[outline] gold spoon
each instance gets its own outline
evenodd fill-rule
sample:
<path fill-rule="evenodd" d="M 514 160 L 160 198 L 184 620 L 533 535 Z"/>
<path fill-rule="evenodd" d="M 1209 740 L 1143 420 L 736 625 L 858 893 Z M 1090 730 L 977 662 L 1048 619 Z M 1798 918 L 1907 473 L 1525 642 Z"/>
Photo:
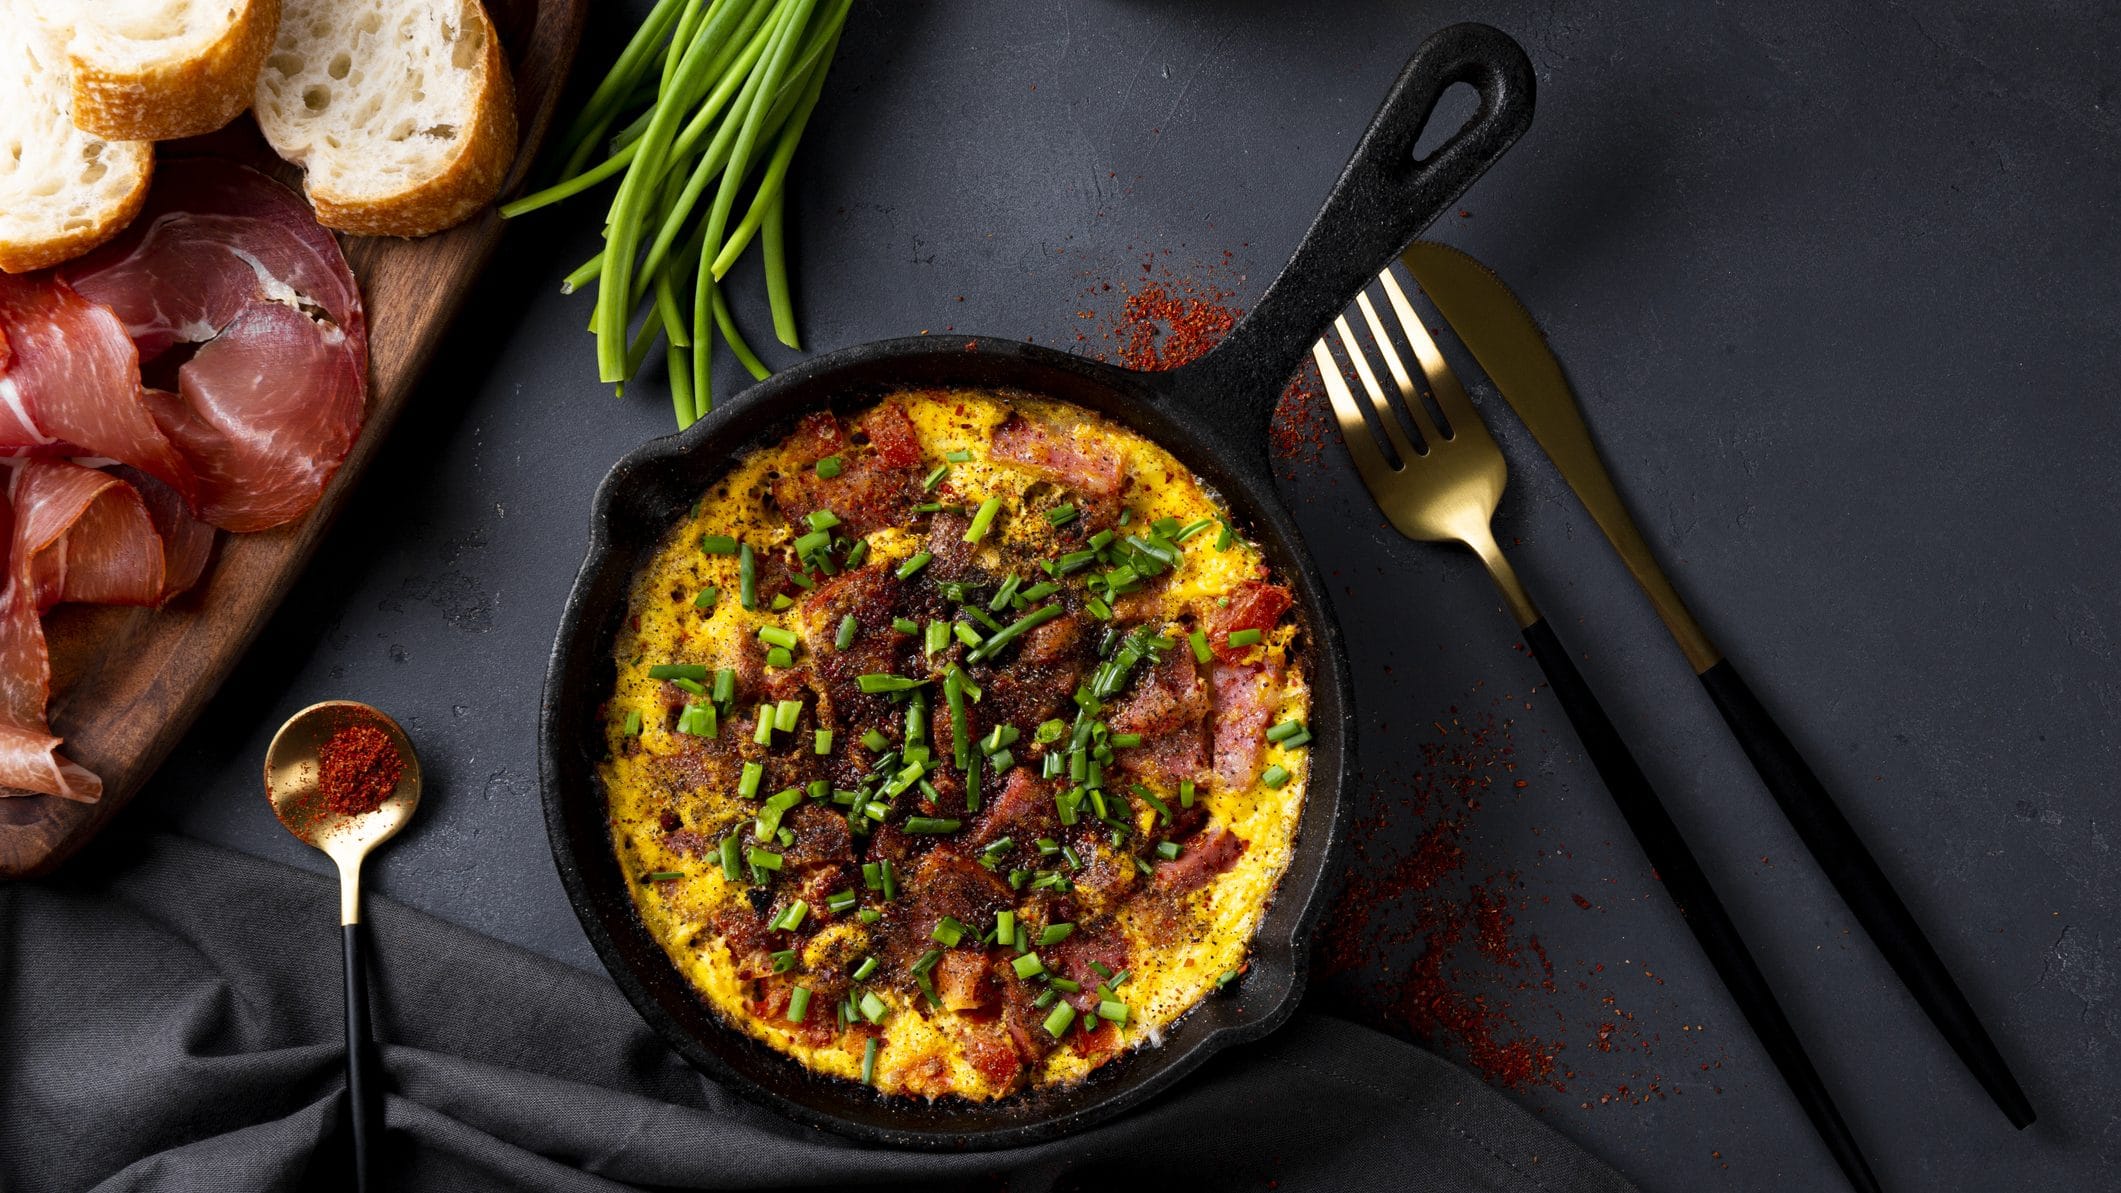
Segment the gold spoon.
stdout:
<path fill-rule="evenodd" d="M 368 853 L 400 831 L 415 811 L 421 794 L 421 772 L 411 742 L 395 720 L 371 706 L 353 701 L 327 701 L 304 708 L 283 724 L 267 749 L 264 766 L 265 791 L 277 818 L 294 836 L 331 857 L 339 870 L 346 985 L 346 1064 L 357 1190 L 369 1190 L 372 1150 L 382 1126 L 380 1085 L 369 1076 L 376 1071 L 367 999 L 365 954 L 360 931 L 359 869 Z M 334 812 L 327 806 L 322 792 L 320 752 L 334 734 L 353 726 L 369 726 L 384 732 L 404 765 L 395 789 L 374 811 L 351 815 Z"/>

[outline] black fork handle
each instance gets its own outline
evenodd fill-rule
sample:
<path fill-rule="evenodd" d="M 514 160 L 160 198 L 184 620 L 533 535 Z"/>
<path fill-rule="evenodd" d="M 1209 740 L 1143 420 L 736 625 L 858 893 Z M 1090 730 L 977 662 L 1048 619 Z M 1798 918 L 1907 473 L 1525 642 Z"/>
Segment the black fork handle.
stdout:
<path fill-rule="evenodd" d="M 1814 1127 L 1853 1186 L 1868 1193 L 1881 1187 L 1749 950 L 1681 834 L 1620 735 L 1547 622 L 1542 617 L 1521 631 L 1604 783 L 1659 879 Z"/>
<path fill-rule="evenodd" d="M 1698 676 L 1785 816 L 1864 929 L 1918 1003 L 2012 1124 L 2021 1129 L 2035 1121 L 2035 1110 L 1965 996 L 1886 875 L 1800 753 L 1726 657 Z"/>

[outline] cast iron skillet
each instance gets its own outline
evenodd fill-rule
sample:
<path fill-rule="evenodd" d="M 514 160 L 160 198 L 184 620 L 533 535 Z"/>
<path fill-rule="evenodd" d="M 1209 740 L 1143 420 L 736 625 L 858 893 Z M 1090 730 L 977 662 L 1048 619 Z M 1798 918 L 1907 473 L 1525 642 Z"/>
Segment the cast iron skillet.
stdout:
<path fill-rule="evenodd" d="M 1288 266 L 1220 346 L 1190 366 L 1156 375 L 1131 371 L 1029 344 L 982 338 L 912 337 L 857 346 L 808 361 L 724 403 L 684 433 L 646 444 L 613 467 L 595 497 L 589 552 L 565 609 L 547 676 L 540 726 L 543 802 L 556 865 L 585 931 L 620 988 L 678 1052 L 709 1075 L 799 1121 L 877 1143 L 928 1148 L 995 1148 L 1057 1138 L 1142 1102 L 1227 1045 L 1263 1037 L 1292 1014 L 1304 986 L 1310 929 L 1337 840 L 1354 752 L 1354 719 L 1345 649 L 1325 592 L 1270 479 L 1266 436 L 1275 398 L 1314 342 L 1367 282 L 1511 145 L 1531 121 L 1534 84 L 1529 62 L 1510 37 L 1483 25 L 1461 23 L 1431 36 L 1405 67 Z M 997 1102 L 890 1100 L 851 1082 L 822 1078 L 716 1020 L 641 924 L 616 863 L 596 766 L 605 738 L 597 709 L 613 686 L 611 648 L 637 568 L 649 559 L 672 520 L 745 451 L 783 436 L 801 414 L 832 404 L 851 407 L 885 390 L 909 386 L 1015 387 L 1096 409 L 1164 446 L 1213 486 L 1294 593 L 1313 689 L 1311 780 L 1293 859 L 1257 934 L 1246 973 L 1230 989 L 1210 995 L 1155 1046 L 1131 1051 L 1074 1087 L 1030 1092 Z M 1477 115 L 1433 153 L 1417 161 L 1412 150 L 1441 92 L 1462 81 L 1480 93 Z"/>

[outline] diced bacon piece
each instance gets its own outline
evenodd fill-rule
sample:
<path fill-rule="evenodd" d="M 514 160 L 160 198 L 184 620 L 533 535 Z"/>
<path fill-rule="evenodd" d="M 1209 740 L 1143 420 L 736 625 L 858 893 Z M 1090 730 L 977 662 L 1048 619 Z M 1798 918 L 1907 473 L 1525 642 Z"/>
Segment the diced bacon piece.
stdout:
<path fill-rule="evenodd" d="M 987 961 L 983 952 L 969 949 L 945 949 L 933 970 L 933 985 L 946 1010 L 957 1012 L 984 1009 L 993 1005 L 997 996 L 997 989 L 989 974 Z"/>
<path fill-rule="evenodd" d="M 961 1036 L 967 1061 L 984 1079 L 1003 1089 L 1013 1088 L 1023 1072 L 1024 1064 L 1005 1025 L 989 1022 L 973 1022 Z"/>
<path fill-rule="evenodd" d="M 1077 435 L 1074 429 L 1012 413 L 992 434 L 991 456 L 1021 466 L 1086 498 L 1107 498 L 1118 494 L 1124 482 L 1123 462 L 1117 450 L 1101 440 Z"/>
<path fill-rule="evenodd" d="M 1161 662 L 1143 672 L 1138 672 L 1123 701 L 1106 714 L 1107 724 L 1113 732 L 1157 736 L 1197 724 L 1209 711 L 1209 696 L 1191 651 L 1183 649 L 1166 650 Z"/>
<path fill-rule="evenodd" d="M 807 468 L 825 457 L 845 453 L 850 449 L 850 442 L 837 416 L 829 411 L 816 411 L 803 416 L 796 428 L 784 442 L 793 461 Z"/>
<path fill-rule="evenodd" d="M 919 467 L 923 459 L 918 433 L 904 407 L 896 402 L 886 401 L 872 408 L 857 420 L 856 428 L 867 437 L 876 462 L 886 469 L 905 470 Z"/>
<path fill-rule="evenodd" d="M 1031 766 L 1020 765 L 1010 771 L 998 795 L 993 795 L 969 837 L 969 845 L 975 852 L 1006 836 L 1022 845 L 1052 833 L 1058 826 L 1053 783 L 1036 777 Z"/>
<path fill-rule="evenodd" d="M 1232 868 L 1247 848 L 1248 843 L 1218 823 L 1186 841 L 1178 858 L 1158 864 L 1151 880 L 1153 889 L 1175 895 L 1183 895 L 1203 887 L 1214 878 Z"/>
<path fill-rule="evenodd" d="M 1208 735 L 1205 723 L 1195 722 L 1145 740 L 1141 747 L 1116 751 L 1116 764 L 1119 768 L 1167 791 L 1175 789 L 1179 782 L 1189 779 L 1198 780 L 1209 768 Z"/>
<path fill-rule="evenodd" d="M 1213 651 L 1220 657 L 1228 658 L 1241 653 L 1242 648 L 1232 648 L 1228 642 L 1229 633 L 1250 629 L 1268 631 L 1293 604 L 1292 593 L 1285 586 L 1254 580 L 1246 580 L 1237 585 L 1228 596 L 1228 606 L 1217 606 L 1208 614 L 1206 635 Z"/>
<path fill-rule="evenodd" d="M 784 866 L 799 868 L 818 866 L 843 866 L 854 862 L 853 840 L 845 819 L 821 804 L 807 801 L 791 810 L 781 823 L 793 834 L 794 841 L 783 853 Z"/>
<path fill-rule="evenodd" d="M 1020 638 L 1016 658 L 1019 665 L 1044 666 L 1063 662 L 1076 655 L 1083 640 L 1081 617 L 1073 613 L 1065 613 L 1033 628 Z"/>
<path fill-rule="evenodd" d="M 1265 738 L 1280 694 L 1281 670 L 1280 664 L 1266 660 L 1251 664 L 1216 663 L 1210 671 L 1214 696 L 1213 741 L 1215 775 L 1226 788 L 1238 791 L 1250 787 L 1258 776 Z"/>
<path fill-rule="evenodd" d="M 796 469 L 778 476 L 773 485 L 774 501 L 789 522 L 799 523 L 812 512 L 828 509 L 839 517 L 848 534 L 860 535 L 900 521 L 919 486 L 914 471 L 919 462 L 917 444 L 911 465 L 886 464 L 885 453 L 874 446 L 858 451 L 834 414 L 822 411 L 805 416 L 789 440 Z M 817 476 L 814 464 L 828 455 L 841 459 L 839 474 L 829 478 Z M 892 451 L 890 459 L 901 459 L 904 452 Z"/>
<path fill-rule="evenodd" d="M 1082 929 L 1058 944 L 1040 950 L 1040 955 L 1049 970 L 1078 983 L 1083 989 L 1065 997 L 1080 1010 L 1093 1012 L 1100 1001 L 1095 988 L 1106 980 L 1106 974 L 1099 972 L 1097 965 L 1114 974 L 1129 967 L 1131 955 L 1126 941 L 1116 930 Z"/>

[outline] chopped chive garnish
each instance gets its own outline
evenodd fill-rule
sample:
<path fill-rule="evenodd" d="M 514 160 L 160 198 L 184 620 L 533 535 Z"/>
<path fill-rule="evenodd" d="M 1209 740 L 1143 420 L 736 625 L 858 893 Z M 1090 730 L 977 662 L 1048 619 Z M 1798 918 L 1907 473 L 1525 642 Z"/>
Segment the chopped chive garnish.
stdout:
<path fill-rule="evenodd" d="M 1180 529 L 1173 535 L 1174 541 L 1183 542 L 1200 532 L 1215 524 L 1214 519 L 1201 519 Z"/>
<path fill-rule="evenodd" d="M 940 620 L 932 620 L 926 625 L 923 636 L 923 646 L 924 654 L 933 655 L 947 648 L 950 631 L 948 622 Z"/>
<path fill-rule="evenodd" d="M 786 648 L 776 646 L 768 650 L 765 661 L 766 666 L 774 669 L 785 670 L 793 667 L 793 657 L 791 652 Z"/>
<path fill-rule="evenodd" d="M 734 701 L 736 672 L 728 667 L 716 671 L 712 697 L 717 704 L 727 705 Z"/>
<path fill-rule="evenodd" d="M 704 553 L 716 555 L 732 555 L 738 552 L 738 540 L 731 536 L 721 535 L 703 535 L 700 540 L 700 548 Z"/>
<path fill-rule="evenodd" d="M 805 516 L 805 520 L 813 531 L 828 530 L 841 524 L 841 520 L 830 509 L 821 509 L 810 513 Z"/>
<path fill-rule="evenodd" d="M 1114 1000 L 1101 1000 L 1096 1012 L 1099 1018 L 1118 1024 L 1123 1024 L 1128 1020 L 1129 1010 L 1125 1004 Z"/>
<path fill-rule="evenodd" d="M 922 486 L 924 490 L 932 491 L 950 473 L 949 465 L 946 463 L 938 466 L 923 479 Z"/>
<path fill-rule="evenodd" d="M 1196 790 L 1194 780 L 1181 780 L 1179 795 L 1182 807 L 1189 808 L 1193 806 Z"/>
<path fill-rule="evenodd" d="M 694 664 L 660 664 L 651 666 L 647 672 L 651 679 L 666 680 L 684 679 L 696 682 L 705 679 L 709 670 L 706 666 Z"/>
<path fill-rule="evenodd" d="M 1093 594 L 1086 599 L 1085 606 L 1090 613 L 1099 620 L 1108 621 L 1113 618 L 1113 611 L 1109 604 Z"/>
<path fill-rule="evenodd" d="M 873 1024 L 881 1021 L 887 1013 L 887 1005 L 872 991 L 864 992 L 859 1004 L 859 1009 L 864 1019 Z M 865 1081 L 867 1070 L 873 1062 L 877 1041 L 872 1036 L 865 1061 Z"/>
<path fill-rule="evenodd" d="M 842 464 L 840 457 L 835 455 L 825 457 L 816 462 L 814 469 L 816 476 L 823 479 L 832 479 L 840 475 Z"/>
<path fill-rule="evenodd" d="M 622 724 L 622 733 L 627 736 L 639 736 L 642 731 L 642 719 L 639 710 L 628 710 Z"/>
<path fill-rule="evenodd" d="M 853 613 L 844 615 L 837 629 L 834 641 L 835 649 L 845 651 L 853 645 L 859 626 L 858 620 Z"/>
<path fill-rule="evenodd" d="M 983 640 L 977 631 L 964 622 L 955 622 L 950 625 L 951 633 L 962 643 L 968 647 L 978 647 Z"/>
<path fill-rule="evenodd" d="M 1228 524 L 1223 522 L 1219 528 L 1217 536 L 1214 542 L 1214 546 L 1217 551 L 1225 551 L 1233 544 L 1235 536 Z"/>
<path fill-rule="evenodd" d="M 695 598 L 693 602 L 695 609 L 704 611 L 713 607 L 719 598 L 720 590 L 718 586 L 709 586 L 700 592 Z"/>
<path fill-rule="evenodd" d="M 763 778 L 763 765 L 755 760 L 743 763 L 738 789 L 739 797 L 749 800 L 756 797 Z"/>
<path fill-rule="evenodd" d="M 646 881 L 653 882 L 665 882 L 679 879 L 684 876 L 682 872 L 663 870 L 648 873 L 645 877 Z"/>
<path fill-rule="evenodd" d="M 785 732 L 793 731 L 799 722 L 802 711 L 802 703 L 800 699 L 786 699 L 778 702 L 774 708 L 773 727 L 777 730 Z"/>
<path fill-rule="evenodd" d="M 900 564 L 895 574 L 898 579 L 908 579 L 918 572 L 929 563 L 932 558 L 932 554 L 923 550 L 913 555 Z"/>
<path fill-rule="evenodd" d="M 946 452 L 944 458 L 948 461 L 955 463 L 969 462 L 972 458 L 971 451 L 963 449 L 957 449 Z"/>
<path fill-rule="evenodd" d="M 798 899 L 789 904 L 768 926 L 771 929 L 793 931 L 799 928 L 804 920 L 808 910 L 808 905 L 804 900 Z M 774 855 L 778 868 L 778 855 Z M 754 855 L 761 851 L 753 850 Z"/>
<path fill-rule="evenodd" d="M 865 958 L 852 972 L 851 976 L 854 981 L 865 981 L 878 969 L 878 960 L 872 956 Z"/>
<path fill-rule="evenodd" d="M 800 637 L 794 632 L 783 627 L 767 626 L 760 629 L 757 634 L 759 640 L 773 646 L 793 649 L 800 641 Z"/>
<path fill-rule="evenodd" d="M 894 629 L 899 633 L 907 635 L 913 635 L 920 632 L 920 625 L 912 619 L 904 617 L 894 617 L 892 624 Z"/>
<path fill-rule="evenodd" d="M 1262 632 L 1258 629 L 1244 629 L 1230 632 L 1227 636 L 1228 644 L 1234 648 L 1239 648 L 1257 645 L 1262 641 Z"/>
<path fill-rule="evenodd" d="M 847 554 L 844 563 L 844 567 L 849 570 L 859 568 L 866 559 L 869 548 L 868 539 L 861 539 L 856 541 Z"/>
<path fill-rule="evenodd" d="M 1165 860 L 1175 860 L 1181 855 L 1181 847 L 1177 842 L 1169 841 L 1159 842 L 1156 848 L 1157 854 Z"/>
<path fill-rule="evenodd" d="M 1187 639 L 1192 652 L 1197 662 L 1204 665 L 1210 663 L 1213 657 L 1208 644 L 1205 632 L 1200 629 L 1195 629 L 1189 635 Z"/>
<path fill-rule="evenodd" d="M 1057 741 L 1067 733 L 1068 726 L 1065 721 L 1058 719 L 1053 719 L 1040 723 L 1035 732 L 1035 741 L 1041 744 L 1050 744 Z"/>
<path fill-rule="evenodd" d="M 882 883 L 882 896 L 887 901 L 895 900 L 896 892 L 896 880 L 895 868 L 887 858 L 880 863 Z"/>
<path fill-rule="evenodd" d="M 1279 723 L 1266 731 L 1266 739 L 1271 742 L 1283 742 L 1304 732 L 1306 728 L 1302 722 L 1295 720 L 1290 720 Z"/>
<path fill-rule="evenodd" d="M 885 749 L 889 744 L 889 739 L 877 729 L 871 728 L 865 732 L 859 740 L 861 744 L 873 752 L 879 752 Z"/>
<path fill-rule="evenodd" d="M 1215 986 L 1219 989 L 1225 987 L 1238 976 L 1238 970 L 1232 969 L 1223 972 L 1215 979 Z"/>
<path fill-rule="evenodd" d="M 1004 645 L 1034 628 L 1061 615 L 1065 611 L 1062 606 L 1055 604 L 1042 607 L 1024 615 L 987 638 L 985 643 L 967 653 L 966 660 L 975 662 L 991 657 Z"/>
<path fill-rule="evenodd" d="M 858 897 L 851 889 L 832 894 L 827 901 L 827 910 L 835 914 L 842 913 L 853 908 L 857 901 Z"/>
<path fill-rule="evenodd" d="M 944 916 L 937 923 L 931 933 L 931 939 L 946 947 L 954 947 L 960 943 L 966 931 L 965 926 L 954 918 L 949 916 Z"/>
<path fill-rule="evenodd" d="M 1050 1006 L 1058 998 L 1059 992 L 1050 988 L 1041 992 L 1038 998 L 1034 1000 L 1033 1006 L 1040 1009 Z"/>
<path fill-rule="evenodd" d="M 1279 764 L 1269 765 L 1260 777 L 1261 783 L 1271 789 L 1278 789 L 1285 785 L 1292 776 L 1288 770 Z"/>
<path fill-rule="evenodd" d="M 866 1042 L 861 1074 L 861 1082 L 866 1085 L 873 1085 L 875 1062 L 879 1047 L 879 1038 L 871 1037 Z M 875 999 L 873 994 L 864 997 L 864 1009 L 866 1015 L 866 1004 Z"/>
<path fill-rule="evenodd" d="M 961 819 L 918 816 L 911 816 L 904 822 L 902 827 L 905 832 L 913 834 L 945 834 L 958 831 L 962 826 Z"/>
<path fill-rule="evenodd" d="M 995 936 L 996 943 L 1004 948 L 1013 946 L 1015 935 L 1015 913 L 1010 910 L 1004 910 L 997 913 Z"/>
<path fill-rule="evenodd" d="M 772 972 L 778 974 L 788 972 L 793 969 L 798 956 L 796 950 L 782 950 L 771 953 L 770 958 Z"/>
<path fill-rule="evenodd" d="M 1046 512 L 1045 517 L 1052 526 L 1057 527 L 1065 525 L 1078 517 L 1079 513 L 1078 507 L 1072 503 L 1065 503 Z"/>
<path fill-rule="evenodd" d="M 812 993 L 806 988 L 798 986 L 792 989 L 789 1004 L 785 1016 L 788 1021 L 798 1023 L 804 1022 Z"/>
<path fill-rule="evenodd" d="M 989 497 L 979 506 L 963 537 L 966 543 L 978 543 L 985 537 L 992 527 L 1002 507 L 1002 500 L 997 497 Z"/>
<path fill-rule="evenodd" d="M 752 847 L 746 851 L 746 860 L 752 866 L 761 870 L 778 871 L 782 865 L 782 859 L 780 854 L 758 847 Z M 768 927 L 778 926 L 778 919 L 775 924 Z"/>
<path fill-rule="evenodd" d="M 743 608 L 754 611 L 758 607 L 757 590 L 756 563 L 754 554 L 749 544 L 740 544 L 738 552 L 739 562 L 740 602 Z"/>
<path fill-rule="evenodd" d="M 731 882 L 737 881 L 742 877 L 741 862 L 741 847 L 738 839 L 739 833 L 733 832 L 723 838 L 719 847 L 720 859 L 725 879 Z"/>
<path fill-rule="evenodd" d="M 1056 989 L 1065 993 L 1076 993 L 1080 991 L 1081 987 L 1079 983 L 1070 979 L 1055 976 L 1048 979 L 1049 983 Z"/>
<path fill-rule="evenodd" d="M 1047 1032 L 1057 1039 L 1063 1037 L 1076 1020 L 1076 1011 L 1072 1004 L 1062 1002 L 1054 1008 L 1044 1021 L 1044 1026 Z"/>
<path fill-rule="evenodd" d="M 770 609 L 775 612 L 781 612 L 793 606 L 793 600 L 784 593 L 775 595 L 769 605 Z M 791 577 L 800 580 L 800 576 Z"/>
<path fill-rule="evenodd" d="M 834 731 L 829 729 L 817 729 L 814 734 L 814 754 L 822 756 L 828 755 L 833 751 Z"/>
<path fill-rule="evenodd" d="M 1065 940 L 1075 931 L 1075 925 L 1070 922 L 1051 923 L 1041 930 L 1038 942 L 1041 947 L 1056 945 Z"/>
<path fill-rule="evenodd" d="M 1028 980 L 1044 972 L 1045 968 L 1041 959 L 1034 953 L 1023 953 L 1011 961 L 1012 969 L 1020 979 Z"/>
<path fill-rule="evenodd" d="M 923 686 L 930 681 L 880 673 L 858 675 L 857 680 L 858 689 L 862 692 L 872 694 L 910 691 Z"/>
<path fill-rule="evenodd" d="M 687 702 L 680 714 L 676 728 L 679 733 L 700 737 L 712 738 L 718 736 L 718 723 L 713 705 Z"/>

